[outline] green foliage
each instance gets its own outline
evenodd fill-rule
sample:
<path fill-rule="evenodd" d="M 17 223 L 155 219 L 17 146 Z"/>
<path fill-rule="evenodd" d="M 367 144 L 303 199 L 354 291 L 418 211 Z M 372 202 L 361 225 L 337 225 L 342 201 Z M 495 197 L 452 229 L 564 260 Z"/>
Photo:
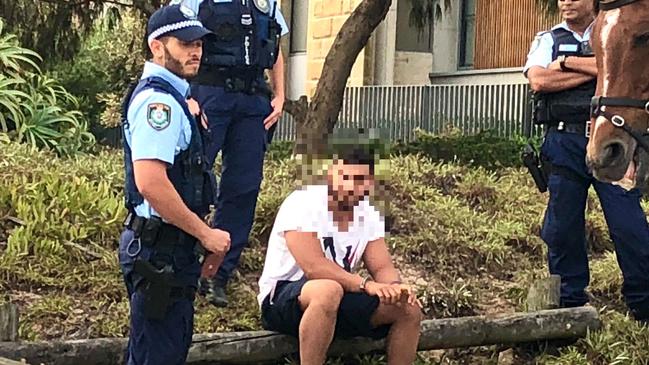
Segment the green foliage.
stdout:
<path fill-rule="evenodd" d="M 36 50 L 39 54 L 48 55 L 46 62 L 51 64 L 60 60 L 72 59 L 81 46 L 83 40 L 92 30 L 97 19 L 106 18 L 109 23 L 116 23 L 125 12 L 136 11 L 139 17 L 146 19 L 166 1 L 161 0 L 140 0 L 126 1 L 104 0 L 81 1 L 75 0 L 39 1 L 29 0 L 0 0 L 0 18 L 4 19 L 10 27 L 11 32 L 18 35 L 21 43 L 27 47 Z"/>
<path fill-rule="evenodd" d="M 573 365 L 577 364 L 592 365 L 635 365 L 646 364 L 649 357 L 649 351 L 646 345 L 649 341 L 649 328 L 640 325 L 628 317 L 614 311 L 602 311 L 603 329 L 599 331 L 590 333 L 586 338 L 581 340 L 575 345 L 562 350 L 559 357 L 547 356 L 540 359 L 538 363 L 548 365 Z"/>
<path fill-rule="evenodd" d="M 66 88 L 74 91 L 75 96 L 82 101 L 82 111 L 88 119 L 104 127 L 115 127 L 119 125 L 121 112 L 119 109 L 122 98 L 129 84 L 135 80 L 144 63 L 145 57 L 143 50 L 142 36 L 145 28 L 145 23 L 135 11 L 124 11 L 119 19 L 115 20 L 106 16 L 97 21 L 88 38 L 84 40 L 78 53 L 73 60 L 57 64 L 48 72 Z"/>
<path fill-rule="evenodd" d="M 87 131 L 86 121 L 77 110 L 78 104 L 77 100 L 53 79 L 41 74 L 38 65 L 40 58 L 37 54 L 19 46 L 14 35 L 3 34 L 3 23 L 0 19 L 0 130 L 10 135 L 15 141 L 27 143 L 32 146 L 51 149 L 62 155 L 72 154 L 91 145 L 95 140 Z"/>
<path fill-rule="evenodd" d="M 115 252 L 124 212 L 122 205 L 122 154 L 104 151 L 94 156 L 59 158 L 50 152 L 34 151 L 25 146 L 10 142 L 0 132 L 0 252 L 0 288 L 21 306 L 22 319 L 20 332 L 23 339 L 82 338 L 126 335 L 128 330 L 128 306 Z M 389 241 L 404 279 L 414 284 L 422 298 L 428 318 L 509 312 L 518 308 L 532 279 L 546 275 L 545 248 L 538 235 L 547 196 L 537 192 L 526 172 L 519 168 L 490 169 L 438 162 L 417 154 L 391 157 L 386 189 L 389 212 L 393 219 Z M 233 305 L 224 310 L 217 310 L 202 299 L 197 300 L 195 332 L 206 332 L 259 329 L 261 325 L 256 300 L 256 284 L 263 265 L 265 245 L 279 205 L 297 184 L 297 160 L 273 159 L 267 162 L 249 249 L 245 251 L 240 268 L 228 290 Z M 563 350 L 559 356 L 541 356 L 534 360 L 538 364 L 640 364 L 637 359 L 646 359 L 647 332 L 619 312 L 603 311 L 604 329 Z M 589 240 L 598 243 L 593 253 L 591 290 L 598 300 L 597 304 L 624 311 L 619 295 L 621 279 L 606 231 L 590 227 Z M 495 364 L 492 347 L 420 354 L 419 364 Z M 347 359 L 330 359 L 330 364 L 378 364 L 386 362 L 383 356 L 360 356 Z M 593 203 L 589 210 L 589 220 L 603 219 L 600 206 Z"/>
<path fill-rule="evenodd" d="M 465 135 L 456 131 L 447 134 L 437 135 L 419 130 L 415 132 L 418 139 L 412 143 L 406 144 L 396 144 L 393 148 L 393 153 L 400 154 L 414 154 L 421 153 L 435 160 L 481 166 L 492 169 L 503 167 L 521 166 L 521 152 L 527 141 L 523 138 L 505 138 L 498 136 L 492 131 L 483 131 L 474 135 Z M 538 145 L 538 140 L 533 142 Z"/>

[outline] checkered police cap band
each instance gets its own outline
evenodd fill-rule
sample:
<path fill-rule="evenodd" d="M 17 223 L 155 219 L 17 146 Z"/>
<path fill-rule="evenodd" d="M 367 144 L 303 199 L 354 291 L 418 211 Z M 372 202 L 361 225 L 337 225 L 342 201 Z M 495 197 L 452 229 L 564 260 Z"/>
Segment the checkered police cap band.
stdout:
<path fill-rule="evenodd" d="M 149 44 L 154 40 L 167 33 L 187 28 L 194 27 L 203 27 L 203 24 L 198 20 L 188 20 L 184 21 L 166 25 L 159 28 L 154 31 L 149 35 L 148 40 Z"/>

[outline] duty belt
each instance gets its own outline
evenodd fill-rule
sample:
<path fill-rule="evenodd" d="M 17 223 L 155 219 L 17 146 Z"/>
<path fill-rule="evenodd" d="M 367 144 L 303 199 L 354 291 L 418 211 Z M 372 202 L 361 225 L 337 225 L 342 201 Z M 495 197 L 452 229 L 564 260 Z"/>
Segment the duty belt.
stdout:
<path fill-rule="evenodd" d="M 131 212 L 127 216 L 124 226 L 134 232 L 135 236 L 141 238 L 143 244 L 153 246 L 161 243 L 174 245 L 193 244 L 197 242 L 196 238 L 173 225 L 164 222 L 158 217 L 153 217 L 148 219 L 138 216 Z"/>
<path fill-rule="evenodd" d="M 250 94 L 260 94 L 268 96 L 270 95 L 270 91 L 264 80 L 263 73 L 250 72 L 237 72 L 233 70 L 223 70 L 221 71 L 207 71 L 200 74 L 192 80 L 193 83 L 210 86 L 222 87 L 229 92 L 240 92 Z"/>
<path fill-rule="evenodd" d="M 569 123 L 561 122 L 557 124 L 553 124 L 548 126 L 548 132 L 560 132 L 567 133 L 580 134 L 588 138 L 586 123 Z"/>

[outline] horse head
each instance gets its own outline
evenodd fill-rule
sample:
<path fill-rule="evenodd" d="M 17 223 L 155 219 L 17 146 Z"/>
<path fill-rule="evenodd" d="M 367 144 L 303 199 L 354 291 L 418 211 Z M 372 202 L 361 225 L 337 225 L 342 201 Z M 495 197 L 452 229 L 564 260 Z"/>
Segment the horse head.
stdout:
<path fill-rule="evenodd" d="M 628 189 L 635 186 L 645 190 L 649 187 L 649 0 L 600 0 L 600 12 L 596 20 L 591 41 L 596 56 L 599 73 L 597 91 L 592 103 L 591 134 L 587 149 L 587 163 L 596 178 L 602 181 L 610 182 L 623 181 Z"/>

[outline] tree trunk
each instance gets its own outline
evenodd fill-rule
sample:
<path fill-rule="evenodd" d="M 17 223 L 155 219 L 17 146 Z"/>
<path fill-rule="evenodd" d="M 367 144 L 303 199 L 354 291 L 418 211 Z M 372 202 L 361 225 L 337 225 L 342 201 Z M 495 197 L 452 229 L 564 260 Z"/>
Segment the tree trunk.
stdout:
<path fill-rule="evenodd" d="M 322 72 L 316 90 L 309 107 L 305 123 L 296 123 L 297 131 L 295 152 L 312 156 L 323 153 L 326 149 L 326 142 L 336 123 L 342 104 L 345 87 L 353 66 L 359 53 L 366 45 L 373 31 L 385 17 L 391 5 L 392 0 L 363 0 L 357 7 L 343 25 L 326 57 Z"/>
<path fill-rule="evenodd" d="M 589 331 L 597 330 L 600 326 L 597 310 L 591 306 L 565 309 L 549 310 L 530 313 L 519 313 L 495 317 L 487 317 L 483 316 L 429 320 L 423 322 L 419 350 L 428 350 L 501 344 L 510 344 L 550 339 L 561 339 L 583 337 Z M 258 364 L 268 362 L 275 362 L 297 351 L 297 342 L 295 338 L 264 331 L 195 335 L 187 360 L 187 364 Z M 127 340 L 122 338 L 55 342 L 23 343 L 0 343 L 0 356 L 16 359 L 26 358 L 32 364 L 46 363 L 50 365 L 112 365 L 120 363 Z M 329 355 L 355 355 L 371 352 L 384 351 L 385 341 L 377 341 L 357 339 L 335 341 L 329 350 Z"/>

